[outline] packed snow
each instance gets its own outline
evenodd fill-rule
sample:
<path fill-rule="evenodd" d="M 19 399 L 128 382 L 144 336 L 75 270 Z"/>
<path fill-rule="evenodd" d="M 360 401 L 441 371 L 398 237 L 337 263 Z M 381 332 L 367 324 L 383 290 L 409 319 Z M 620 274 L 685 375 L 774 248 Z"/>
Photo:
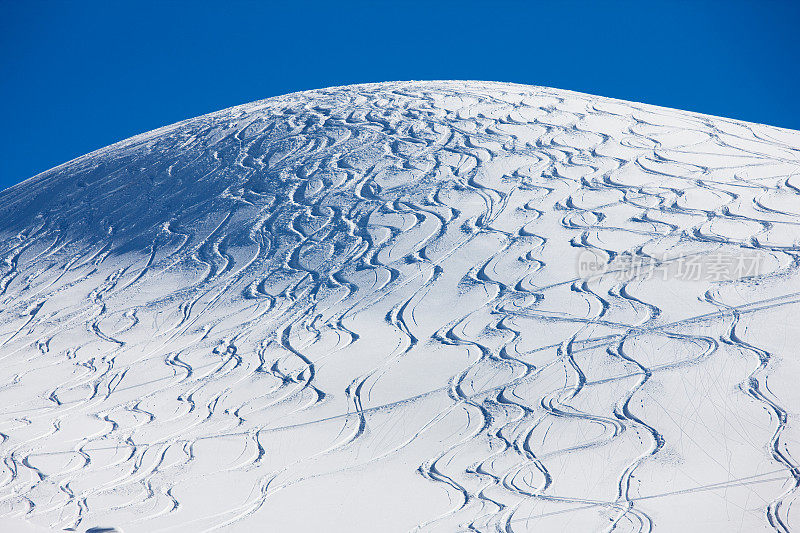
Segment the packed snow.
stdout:
<path fill-rule="evenodd" d="M 146 133 L 71 161 L 0 193 L 0 470 L 0 529 L 95 531 L 538 531 L 787 531 L 800 523 L 794 504 L 800 479 L 800 359 L 800 132 L 548 88 L 489 82 L 396 82 L 303 92 L 243 105 Z"/>

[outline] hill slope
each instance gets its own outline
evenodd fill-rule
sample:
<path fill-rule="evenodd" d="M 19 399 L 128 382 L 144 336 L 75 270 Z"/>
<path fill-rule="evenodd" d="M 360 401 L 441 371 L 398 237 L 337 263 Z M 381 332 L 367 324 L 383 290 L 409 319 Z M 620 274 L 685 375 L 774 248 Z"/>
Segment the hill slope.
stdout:
<path fill-rule="evenodd" d="M 243 105 L 147 133 L 62 165 L 0 193 L 0 366 L 1 515 L 55 528 L 115 527 L 130 531 L 281 530 L 677 531 L 786 530 L 800 520 L 792 510 L 800 473 L 797 460 L 800 290 L 800 132 L 551 89 L 486 82 L 400 82 L 310 91 Z"/>

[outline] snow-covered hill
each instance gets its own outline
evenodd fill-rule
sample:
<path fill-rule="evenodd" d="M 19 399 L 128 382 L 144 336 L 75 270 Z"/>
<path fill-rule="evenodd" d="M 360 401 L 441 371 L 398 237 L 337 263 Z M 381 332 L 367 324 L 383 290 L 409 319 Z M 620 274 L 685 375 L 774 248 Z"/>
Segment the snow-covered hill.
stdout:
<path fill-rule="evenodd" d="M 69 162 L 0 193 L 0 433 L 0 518 L 53 528 L 117 527 L 127 532 L 232 530 L 237 531 L 785 531 L 800 524 L 794 503 L 800 478 L 800 269 L 800 132 L 545 88 L 487 82 L 401 82 L 310 91 L 243 105 L 150 132 Z"/>

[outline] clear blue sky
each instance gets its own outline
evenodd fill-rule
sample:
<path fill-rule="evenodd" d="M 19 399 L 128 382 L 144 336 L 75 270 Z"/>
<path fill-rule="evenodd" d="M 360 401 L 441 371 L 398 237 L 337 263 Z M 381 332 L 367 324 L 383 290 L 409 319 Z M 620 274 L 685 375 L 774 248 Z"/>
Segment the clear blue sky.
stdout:
<path fill-rule="evenodd" d="M 294 91 L 351 83 L 411 79 L 484 79 L 550 86 L 800 129 L 800 1 L 680 1 L 590 2 L 586 1 L 454 2 L 235 2 L 53 2 L 0 0 L 0 147 L 0 189 L 87 152 L 150 129 L 237 104 Z"/>

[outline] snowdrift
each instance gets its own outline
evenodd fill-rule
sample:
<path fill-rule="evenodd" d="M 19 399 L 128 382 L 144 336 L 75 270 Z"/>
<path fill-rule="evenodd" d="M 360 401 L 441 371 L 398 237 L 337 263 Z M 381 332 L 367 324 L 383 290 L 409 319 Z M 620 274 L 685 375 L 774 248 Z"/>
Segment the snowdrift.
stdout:
<path fill-rule="evenodd" d="M 303 92 L 235 107 L 138 136 L 64 164 L 0 193 L 0 434 L 0 520 L 58 529 L 119 528 L 127 533 L 161 531 L 730 531 L 787 530 L 800 521 L 792 506 L 798 487 L 800 295 L 800 132 L 547 88 L 484 82 L 397 82 Z"/>

